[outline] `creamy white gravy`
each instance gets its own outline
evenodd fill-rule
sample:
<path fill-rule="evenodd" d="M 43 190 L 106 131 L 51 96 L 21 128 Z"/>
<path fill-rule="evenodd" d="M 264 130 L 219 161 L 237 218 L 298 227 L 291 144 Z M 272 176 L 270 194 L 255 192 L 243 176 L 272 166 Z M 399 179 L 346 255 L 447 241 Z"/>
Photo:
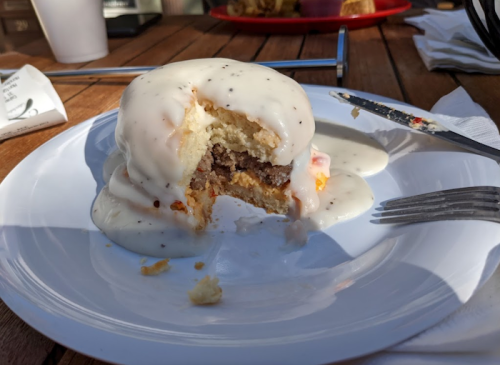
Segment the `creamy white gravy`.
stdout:
<path fill-rule="evenodd" d="M 319 208 L 302 219 L 308 230 L 324 229 L 334 224 L 357 216 L 365 212 L 372 206 L 374 198 L 372 190 L 363 177 L 373 175 L 383 170 L 387 165 L 389 156 L 379 143 L 362 132 L 348 127 L 317 118 L 316 133 L 313 138 L 313 144 L 321 151 L 329 155 L 331 160 L 330 169 L 330 177 L 323 191 L 319 192 L 320 204 Z"/>
<path fill-rule="evenodd" d="M 361 176 L 368 176 L 373 175 L 381 171 L 387 166 L 388 160 L 388 154 L 378 142 L 367 135 L 357 130 L 341 125 L 328 122 L 319 118 L 316 118 L 317 123 L 316 128 L 316 133 L 313 138 L 312 143 L 317 146 L 320 151 L 329 155 L 331 159 L 330 169 L 343 170 L 351 172 Z"/>
<path fill-rule="evenodd" d="M 320 192 L 320 206 L 315 212 L 302 219 L 305 226 L 309 230 L 317 230 L 326 228 L 334 224 L 357 216 L 365 212 L 372 206 L 374 198 L 371 188 L 365 180 L 360 176 L 348 171 L 332 169 L 330 172 L 331 175 L 324 190 Z"/>

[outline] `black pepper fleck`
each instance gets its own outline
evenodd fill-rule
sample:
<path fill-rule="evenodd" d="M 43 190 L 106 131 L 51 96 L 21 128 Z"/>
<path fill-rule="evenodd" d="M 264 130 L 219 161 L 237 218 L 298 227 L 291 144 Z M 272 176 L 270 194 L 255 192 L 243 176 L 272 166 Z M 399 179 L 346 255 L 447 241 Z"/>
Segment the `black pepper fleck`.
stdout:
<path fill-rule="evenodd" d="M 154 206 L 155 208 L 159 208 L 160 207 L 160 203 L 159 200 L 155 200 L 154 202 Z"/>
<path fill-rule="evenodd" d="M 230 107 L 230 104 L 227 104 L 226 107 Z"/>
<path fill-rule="evenodd" d="M 164 248 L 165 246 L 165 244 L 161 244 L 161 247 Z M 163 233 L 163 232 L 162 231 L 162 233 Z"/>
<path fill-rule="evenodd" d="M 331 204 L 333 204 L 332 200 L 330 203 Z"/>
<path fill-rule="evenodd" d="M 170 184 L 171 183 L 167 183 L 166 188 L 169 188 Z"/>
<path fill-rule="evenodd" d="M 299 121 L 299 124 L 302 124 L 302 121 Z"/>
<path fill-rule="evenodd" d="M 232 92 L 233 92 L 233 88 L 230 88 L 229 91 Z"/>
<path fill-rule="evenodd" d="M 137 222 L 137 223 L 141 223 L 143 221 L 140 220 L 138 221 Z"/>
<path fill-rule="evenodd" d="M 208 83 L 209 82 L 213 79 L 208 79 Z"/>

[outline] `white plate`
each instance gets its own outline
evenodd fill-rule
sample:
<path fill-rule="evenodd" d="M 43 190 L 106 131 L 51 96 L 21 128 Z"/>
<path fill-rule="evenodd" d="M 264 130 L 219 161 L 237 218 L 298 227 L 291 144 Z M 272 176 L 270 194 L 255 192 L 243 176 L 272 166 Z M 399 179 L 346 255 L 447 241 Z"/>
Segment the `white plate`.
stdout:
<path fill-rule="evenodd" d="M 434 139 L 362 112 L 355 121 L 351 116 L 351 107 L 339 104 L 328 95 L 329 87 L 306 86 L 316 116 L 352 126 L 376 138 L 391 154 L 387 170 L 367 179 L 376 196 L 375 206 L 364 215 L 314 235 L 306 246 L 294 252 L 279 250 L 283 239 L 265 229 L 256 234 L 243 237 L 233 234 L 235 216 L 251 214 L 252 208 L 225 197 L 214 209 L 223 230 L 214 249 L 201 259 L 207 263 L 203 271 L 194 271 L 193 264 L 201 258 L 172 260 L 173 270 L 156 278 L 139 275 L 140 257 L 117 246 L 105 247 L 109 242 L 90 220 L 91 204 L 102 185 L 101 168 L 106 157 L 115 147 L 113 134 L 117 111 L 109 112 L 73 127 L 37 149 L 13 170 L 0 186 L 0 296 L 10 308 L 32 327 L 63 345 L 96 358 L 123 364 L 257 364 L 320 364 L 362 355 L 391 346 L 433 325 L 458 308 L 488 278 L 499 261 L 500 225 L 481 221 L 439 222 L 399 227 L 378 225 L 370 222 L 377 206 L 386 199 L 441 189 L 480 185 L 500 185 L 500 169 L 492 160 L 456 149 Z M 192 307 L 185 292 L 195 285 L 194 278 L 217 274 L 224 292 L 220 306 Z M 372 95 L 356 92 L 360 96 L 384 102 L 425 117 L 425 111 Z M 264 223 L 267 228 L 277 225 L 275 216 L 269 216 Z"/>

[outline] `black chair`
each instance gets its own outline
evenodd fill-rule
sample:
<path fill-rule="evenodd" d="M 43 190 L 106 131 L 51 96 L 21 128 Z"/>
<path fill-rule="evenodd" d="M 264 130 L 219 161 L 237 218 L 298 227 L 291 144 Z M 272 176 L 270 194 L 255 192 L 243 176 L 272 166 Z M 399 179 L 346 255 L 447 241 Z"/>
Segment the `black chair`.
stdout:
<path fill-rule="evenodd" d="M 499 12 L 500 10 L 500 0 L 478 0 L 481 7 L 481 9 L 476 8 L 473 3 L 473 0 L 464 0 L 466 12 L 474 28 L 486 46 L 495 57 L 500 60 L 500 20 L 495 10 L 495 1 L 498 1 Z M 485 21 L 484 23 L 481 19 L 482 12 L 484 15 Z"/>

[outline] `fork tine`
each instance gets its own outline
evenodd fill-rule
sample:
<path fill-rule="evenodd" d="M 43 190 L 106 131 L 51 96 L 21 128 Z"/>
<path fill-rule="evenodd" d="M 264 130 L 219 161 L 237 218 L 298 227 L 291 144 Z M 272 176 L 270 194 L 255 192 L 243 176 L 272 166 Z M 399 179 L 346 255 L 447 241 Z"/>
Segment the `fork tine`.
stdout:
<path fill-rule="evenodd" d="M 500 203 L 500 195 L 495 194 L 473 193 L 456 193 L 458 194 L 443 195 L 436 197 L 414 199 L 410 199 L 411 197 L 392 200 L 385 203 L 384 208 L 385 210 L 396 209 L 413 206 L 424 205 L 447 203 L 459 202 L 466 201 L 471 201 L 489 203 Z"/>
<path fill-rule="evenodd" d="M 471 187 L 455 189 L 451 189 L 434 192 L 408 197 L 392 200 L 386 202 L 384 208 L 388 209 L 394 207 L 407 204 L 420 203 L 429 201 L 455 201 L 458 199 L 463 200 L 466 194 L 471 200 L 473 199 L 483 201 L 499 201 L 498 196 L 500 192 L 500 187 L 480 186 L 478 187 Z"/>
<path fill-rule="evenodd" d="M 444 196 L 440 198 L 434 198 L 426 200 L 421 200 L 410 202 L 404 202 L 400 203 L 399 199 L 390 201 L 391 204 L 385 204 L 382 208 L 387 211 L 389 210 L 400 209 L 422 206 L 440 205 L 462 203 L 467 202 L 472 203 L 496 204 L 500 203 L 500 196 L 487 195 L 479 194 L 469 194 L 460 195 Z"/>
<path fill-rule="evenodd" d="M 380 213 L 380 216 L 386 217 L 391 216 L 396 216 L 412 214 L 424 213 L 428 213 L 439 212 L 444 213 L 463 210 L 488 211 L 498 212 L 500 207 L 497 203 L 486 203 L 471 201 L 465 201 L 463 202 L 456 202 L 433 205 L 406 206 L 402 209 L 391 208 L 390 210 L 386 210 Z"/>
<path fill-rule="evenodd" d="M 448 220 L 482 220 L 500 223 L 500 218 L 497 212 L 481 212 L 470 210 L 468 211 L 458 211 L 439 213 L 414 214 L 388 218 L 382 218 L 378 220 L 378 223 L 383 224 L 400 224 L 415 223 Z"/>

